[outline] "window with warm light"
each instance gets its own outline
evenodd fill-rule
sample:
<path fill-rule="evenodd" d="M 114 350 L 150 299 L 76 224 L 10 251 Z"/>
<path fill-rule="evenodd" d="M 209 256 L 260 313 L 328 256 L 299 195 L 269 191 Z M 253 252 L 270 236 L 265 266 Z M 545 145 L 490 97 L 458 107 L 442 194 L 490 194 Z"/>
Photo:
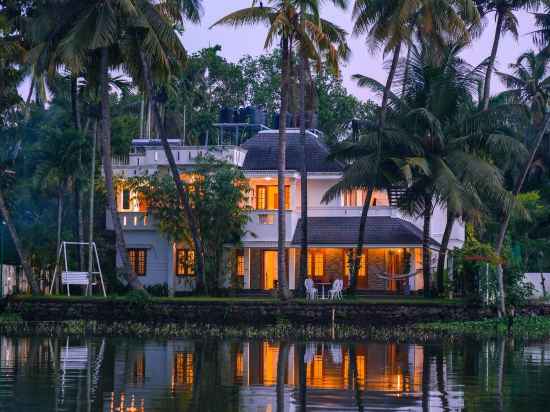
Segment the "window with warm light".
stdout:
<path fill-rule="evenodd" d="M 193 365 L 193 352 L 183 352 L 175 352 L 174 359 L 173 380 L 175 384 L 186 385 L 193 383 L 194 376 Z"/>
<path fill-rule="evenodd" d="M 325 257 L 323 251 L 310 251 L 308 254 L 308 277 L 320 277 L 324 276 L 325 272 Z"/>
<path fill-rule="evenodd" d="M 195 257 L 194 250 L 188 249 L 176 249 L 176 276 L 195 276 Z"/>
<path fill-rule="evenodd" d="M 132 383 L 137 385 L 139 384 L 143 384 L 145 381 L 145 353 L 140 353 L 142 354 L 138 354 L 133 363 Z"/>
<path fill-rule="evenodd" d="M 364 190 L 358 189 L 360 190 L 353 190 L 342 193 L 342 205 L 345 207 L 362 207 L 366 198 L 367 192 Z M 389 199 L 387 193 L 384 191 L 374 191 L 372 196 L 371 203 L 371 207 L 384 206 L 389 206 Z"/>
<path fill-rule="evenodd" d="M 238 250 L 236 256 L 236 275 L 239 276 L 244 276 L 245 269 L 244 260 L 244 251 L 242 250 Z"/>
<path fill-rule="evenodd" d="M 275 185 L 260 185 L 256 187 L 256 209 L 261 210 L 276 210 L 278 207 L 278 187 Z M 290 211 L 290 186 L 286 185 L 285 188 L 285 209 Z"/>
<path fill-rule="evenodd" d="M 147 260 L 147 249 L 141 249 L 133 248 L 128 250 L 128 256 L 132 269 L 136 275 L 141 276 L 146 276 Z"/>

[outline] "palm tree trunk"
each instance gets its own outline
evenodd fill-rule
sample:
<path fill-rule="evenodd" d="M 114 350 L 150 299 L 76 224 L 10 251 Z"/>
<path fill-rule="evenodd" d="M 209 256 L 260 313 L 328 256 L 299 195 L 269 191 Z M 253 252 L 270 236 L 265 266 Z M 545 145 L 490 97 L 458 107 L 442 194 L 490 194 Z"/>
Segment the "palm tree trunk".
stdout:
<path fill-rule="evenodd" d="M 89 189 L 90 193 L 89 206 L 89 228 L 88 239 L 89 243 L 88 248 L 88 274 L 91 280 L 92 277 L 93 265 L 93 246 L 92 246 L 94 239 L 94 219 L 95 175 L 96 157 L 97 135 L 97 121 L 95 121 L 93 130 L 92 135 L 92 156 L 90 172 L 90 182 Z"/>
<path fill-rule="evenodd" d="M 371 203 L 374 190 L 374 187 L 368 187 L 367 194 L 363 206 L 359 224 L 358 239 L 355 252 L 353 255 L 353 259 L 351 268 L 350 273 L 350 294 L 354 294 L 356 292 L 357 284 L 357 278 L 359 271 L 364 247 L 365 243 L 365 235 L 366 223 Z"/>
<path fill-rule="evenodd" d="M 29 120 L 30 116 L 31 101 L 35 86 L 36 80 L 34 74 L 31 77 L 31 82 L 28 95 L 25 102 L 24 119 L 26 123 Z"/>
<path fill-rule="evenodd" d="M 286 121 L 288 106 L 289 68 L 289 63 L 290 59 L 289 52 L 289 38 L 285 35 L 282 40 L 282 55 L 281 110 L 279 120 L 278 170 L 278 265 L 277 269 L 279 294 L 282 300 L 287 300 L 290 296 L 286 275 L 286 250 L 285 246 L 286 240 L 286 229 L 285 220 L 286 216 L 285 205 L 285 183 L 286 161 L 286 147 L 287 143 L 286 126 Z"/>
<path fill-rule="evenodd" d="M 429 412 L 430 408 L 430 395 L 431 373 L 431 349 L 428 345 L 424 345 L 423 359 L 422 384 L 421 382 L 422 398 L 422 412 Z"/>
<path fill-rule="evenodd" d="M 453 214 L 448 211 L 446 224 L 443 235 L 438 257 L 437 272 L 437 283 L 438 293 L 441 294 L 444 292 L 444 278 L 443 280 L 445 261 L 447 254 L 448 246 L 454 223 L 456 218 L 454 214 Z"/>
<path fill-rule="evenodd" d="M 395 48 L 390 69 L 384 90 L 381 104 L 381 108 L 379 122 L 379 133 L 380 139 L 385 124 L 386 112 L 387 101 L 388 101 L 399 60 L 401 47 L 401 41 Z"/>
<path fill-rule="evenodd" d="M 200 228 L 192 208 L 188 191 L 181 179 L 179 170 L 175 161 L 173 153 L 168 142 L 157 101 L 153 96 L 153 82 L 150 67 L 142 49 L 140 47 L 140 59 L 142 67 L 146 92 L 152 107 L 153 114 L 159 130 L 160 137 L 164 151 L 168 161 L 170 170 L 188 221 L 190 231 L 193 242 L 196 259 L 197 272 L 198 276 L 197 288 L 198 292 L 204 290 L 208 295 L 208 288 L 205 271 L 205 252 L 200 233 Z"/>
<path fill-rule="evenodd" d="M 306 412 L 307 408 L 307 377 L 306 364 L 304 363 L 305 349 L 305 344 L 301 343 L 297 343 L 296 346 L 298 354 L 298 384 L 299 412 Z"/>
<path fill-rule="evenodd" d="M 505 238 L 513 211 L 514 205 L 511 205 L 504 213 L 501 222 L 500 230 L 495 245 L 495 255 L 500 258 L 497 267 L 497 283 L 499 292 L 498 305 L 498 313 L 500 318 L 506 315 L 506 300 L 504 284 L 503 268 L 501 256 Z M 515 202 L 517 196 L 521 191 L 522 189 L 528 174 L 532 166 L 539 148 L 550 124 L 550 115 L 546 114 L 541 127 L 536 138 L 534 145 L 531 150 L 529 158 L 513 190 L 512 194 Z"/>
<path fill-rule="evenodd" d="M 487 110 L 489 105 L 491 79 L 498 50 L 504 19 L 503 13 L 497 12 L 498 14 L 497 21 L 493 43 L 491 53 L 488 64 L 484 81 L 484 86 L 482 106 L 483 110 Z"/>
<path fill-rule="evenodd" d="M 80 243 L 84 243 L 84 224 L 82 207 L 83 203 L 83 196 L 80 178 L 80 173 L 76 176 L 74 185 L 75 193 L 76 229 L 77 237 Z M 78 85 L 76 76 L 72 75 L 71 78 L 71 102 L 73 122 L 75 129 L 82 132 L 81 114 L 79 108 Z M 79 245 L 79 262 L 80 270 L 84 271 L 84 249 L 83 245 Z M 82 155 L 81 150 L 79 147 L 78 160 L 78 167 L 79 173 L 82 169 Z"/>
<path fill-rule="evenodd" d="M 349 352 L 350 362 L 349 360 L 352 380 L 352 384 L 354 391 L 354 396 L 355 402 L 357 406 L 358 411 L 363 412 L 364 410 L 363 400 L 363 396 L 359 380 L 357 362 L 357 356 L 355 346 L 355 342 L 350 344 Z"/>
<path fill-rule="evenodd" d="M 431 228 L 432 201 L 430 193 L 424 196 L 424 211 L 423 215 L 424 219 L 423 226 L 423 272 L 424 294 L 425 297 L 430 297 L 431 263 L 430 236 Z"/>
<path fill-rule="evenodd" d="M 19 257 L 24 274 L 30 285 L 32 294 L 36 295 L 40 294 L 40 288 L 38 283 L 33 274 L 29 257 L 21 242 L 7 206 L 4 197 L 3 193 L 0 189 L 0 211 L 9 231 L 17 253 Z"/>
<path fill-rule="evenodd" d="M 63 214 L 63 210 L 64 204 L 63 205 L 64 197 L 64 193 L 63 186 L 65 185 L 61 185 L 58 189 L 58 200 L 57 223 L 57 235 L 56 252 L 58 251 L 61 244 L 61 238 Z"/>
<path fill-rule="evenodd" d="M 278 353 L 276 385 L 277 412 L 285 412 L 285 395 L 285 383 L 286 371 L 288 362 L 289 348 L 288 343 L 284 341 L 281 341 Z"/>
<path fill-rule="evenodd" d="M 107 205 L 112 221 L 115 233 L 116 250 L 122 262 L 121 274 L 132 289 L 143 289 L 143 286 L 134 272 L 129 261 L 124 235 L 117 211 L 113 175 L 111 151 L 111 118 L 109 98 L 108 56 L 108 48 L 102 48 L 100 59 L 100 80 L 101 96 L 100 101 L 101 111 L 101 115 L 102 151 L 102 157 L 107 197 Z"/>
<path fill-rule="evenodd" d="M 301 236 L 300 259 L 299 275 L 295 285 L 299 296 L 303 296 L 305 292 L 304 282 L 307 276 L 308 246 L 308 206 L 307 197 L 308 193 L 307 170 L 307 165 L 306 161 L 307 157 L 306 146 L 306 126 L 305 105 L 306 83 L 306 61 L 307 57 L 304 51 L 300 51 L 300 63 L 299 67 L 300 87 L 299 101 L 300 121 L 301 164 L 300 177 L 301 211 Z M 302 10 L 301 20 L 304 19 Z"/>

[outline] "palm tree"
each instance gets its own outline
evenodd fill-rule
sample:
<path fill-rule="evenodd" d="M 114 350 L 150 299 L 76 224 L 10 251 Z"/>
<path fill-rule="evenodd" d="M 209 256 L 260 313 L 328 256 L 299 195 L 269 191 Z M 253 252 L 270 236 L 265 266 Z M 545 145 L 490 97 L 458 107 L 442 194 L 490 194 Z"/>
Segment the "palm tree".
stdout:
<path fill-rule="evenodd" d="M 529 155 L 518 176 L 515 181 L 512 193 L 514 200 L 511 205 L 504 210 L 500 221 L 500 229 L 495 244 L 495 254 L 501 257 L 505 239 L 517 195 L 520 194 L 537 155 L 542 142 L 550 126 L 550 115 L 548 111 L 548 106 L 550 94 L 550 79 L 548 75 L 549 57 L 544 51 L 537 53 L 531 51 L 525 53 L 518 58 L 517 62 L 511 65 L 513 74 L 497 73 L 509 89 L 501 94 L 513 104 L 524 106 L 530 118 L 530 125 L 527 129 L 526 142 L 529 149 Z M 497 280 L 499 292 L 499 312 L 502 317 L 506 314 L 506 299 L 504 285 L 504 275 L 502 261 L 497 264 Z"/>
<path fill-rule="evenodd" d="M 541 4 L 541 0 L 475 0 L 482 15 L 486 15 L 491 13 L 495 13 L 496 21 L 496 25 L 492 48 L 488 63 L 484 80 L 484 87 L 482 97 L 481 108 L 486 111 L 489 107 L 491 79 L 500 42 L 501 35 L 510 32 L 517 40 L 518 34 L 518 21 L 515 13 L 523 8 L 532 11 L 536 11 Z"/>
<path fill-rule="evenodd" d="M 276 38 L 278 38 L 281 51 L 281 97 L 279 123 L 278 168 L 278 193 L 282 194 L 278 198 L 278 284 L 281 299 L 286 300 L 290 297 L 286 275 L 286 234 L 285 215 L 284 182 L 286 170 L 286 150 L 287 140 L 286 131 L 287 113 L 289 105 L 288 97 L 289 93 L 290 62 L 291 58 L 290 50 L 296 34 L 296 29 L 299 25 L 299 12 L 295 6 L 295 2 L 291 0 L 269 0 L 267 6 L 258 0 L 253 0 L 251 7 L 239 10 L 228 15 L 219 20 L 211 26 L 224 25 L 238 27 L 249 24 L 264 24 L 268 26 L 268 33 L 264 45 L 266 49 L 272 46 Z"/>
<path fill-rule="evenodd" d="M 38 163 L 35 175 L 36 182 L 39 187 L 47 187 L 52 184 L 57 197 L 58 204 L 57 219 L 57 232 L 56 252 L 58 252 L 61 242 L 64 207 L 64 200 L 66 193 L 71 186 L 74 187 L 75 179 L 80 172 L 79 161 L 80 155 L 85 149 L 86 142 L 83 137 L 79 132 L 71 130 L 47 129 L 45 138 L 40 147 L 37 157 Z"/>
<path fill-rule="evenodd" d="M 107 192 L 107 206 L 111 216 L 116 237 L 116 248 L 122 264 L 120 271 L 123 277 L 132 289 L 143 289 L 143 286 L 134 272 L 129 261 L 124 235 L 117 211 L 111 153 L 111 118 L 109 96 L 110 84 L 109 69 L 122 66 L 121 52 L 124 48 L 120 41 L 123 27 L 121 23 L 131 17 L 136 17 L 136 0 L 119 0 L 79 2 L 72 0 L 66 0 L 62 8 L 71 9 L 72 19 L 61 23 L 70 25 L 59 41 L 56 49 L 61 61 L 70 62 L 71 70 L 75 73 L 81 73 L 86 66 L 90 78 L 94 80 L 99 90 L 100 112 L 100 128 L 102 139 L 102 160 Z"/>
<path fill-rule="evenodd" d="M 168 160 L 170 170 L 187 218 L 195 251 L 198 278 L 197 289 L 208 293 L 208 288 L 205 276 L 205 254 L 197 219 L 193 211 L 188 191 L 182 180 L 165 132 L 164 122 L 161 115 L 159 105 L 165 103 L 166 95 L 162 86 L 160 92 L 155 95 L 155 79 L 159 85 L 166 85 L 169 81 L 173 72 L 178 69 L 176 65 L 184 66 L 186 58 L 186 52 L 176 33 L 172 28 L 176 24 L 183 24 L 185 20 L 198 21 L 200 16 L 200 9 L 198 3 L 193 1 L 185 2 L 189 7 L 176 8 L 172 9 L 172 3 L 163 1 L 155 4 L 145 0 L 139 7 L 140 18 L 137 25 L 132 26 L 132 21 L 127 25 L 130 30 L 130 37 L 128 42 L 130 54 L 127 60 L 132 61 L 132 53 L 139 55 L 136 64 L 127 66 L 129 71 L 133 78 L 138 80 L 152 104 L 153 113 L 163 147 Z M 146 51 L 141 45 L 147 45 Z"/>
<path fill-rule="evenodd" d="M 5 144 L 0 151 L 0 213 L 7 226 L 20 261 L 24 274 L 30 285 L 32 294 L 37 296 L 40 292 L 40 288 L 32 269 L 30 261 L 30 256 L 27 250 L 24 246 L 19 236 L 10 211 L 6 197 L 6 193 L 14 183 L 15 175 L 15 171 L 10 168 L 18 153 L 17 146 Z"/>
<path fill-rule="evenodd" d="M 469 39 L 468 23 L 475 27 L 479 22 L 479 15 L 472 0 L 462 1 L 429 1 L 401 0 L 393 2 L 382 2 L 375 0 L 356 0 L 353 10 L 354 26 L 354 33 L 358 35 L 366 33 L 370 47 L 374 50 L 384 44 L 384 53 L 393 53 L 389 71 L 385 86 L 381 89 L 375 80 L 359 75 L 354 76 L 360 86 L 374 85 L 382 95 L 378 121 L 378 138 L 382 140 L 385 123 L 387 106 L 398 65 L 402 45 L 406 43 L 409 47 L 404 78 L 409 78 L 408 64 L 410 57 L 410 50 L 413 45 L 413 36 L 415 32 L 423 44 L 429 43 L 434 46 L 439 44 L 444 33 L 451 38 Z M 358 245 L 352 266 L 352 271 L 358 270 L 363 252 L 364 231 L 374 188 L 367 188 L 359 226 Z M 377 166 L 383 153 L 378 152 L 375 161 L 374 170 L 380 170 Z M 380 151 L 382 147 L 381 142 L 377 146 Z M 352 274 L 352 280 L 356 276 Z"/>
<path fill-rule="evenodd" d="M 367 216 L 372 202 L 372 197 L 375 190 L 387 190 L 396 185 L 405 185 L 406 176 L 403 172 L 403 164 L 396 160 L 407 151 L 408 139 L 404 139 L 398 134 L 391 139 L 379 139 L 378 121 L 368 121 L 363 124 L 362 132 L 356 141 L 345 141 L 335 146 L 331 156 L 347 165 L 341 179 L 324 194 L 323 201 L 328 202 L 345 193 L 354 190 L 362 190 L 365 194 L 359 227 L 357 244 L 350 260 L 350 275 L 349 290 L 352 295 L 356 291 L 357 283 L 357 275 L 361 265 L 361 258 L 365 245 L 365 232 Z M 384 131 L 389 133 L 389 129 Z"/>
<path fill-rule="evenodd" d="M 428 296 L 431 277 L 431 241 L 430 232 L 432 211 L 440 203 L 451 211 L 448 232 L 452 228 L 453 218 L 464 205 L 465 201 L 475 204 L 478 200 L 474 188 L 502 187 L 502 178 L 498 169 L 486 160 L 479 149 L 483 142 L 479 128 L 480 120 L 471 118 L 464 114 L 463 104 L 471 100 L 481 76 L 481 67 L 472 67 L 461 59 L 458 55 L 466 44 L 461 42 L 449 44 L 439 52 L 427 44 L 411 47 L 411 56 L 408 69 L 401 65 L 400 72 L 408 70 L 407 85 L 404 93 L 388 114 L 394 134 L 399 134 L 412 140 L 407 153 L 403 158 L 409 170 L 409 183 L 399 205 L 409 213 L 423 218 L 423 257 L 424 291 Z M 438 289 L 442 291 L 442 276 L 438 282 Z M 488 146 L 496 140 L 484 139 Z"/>
<path fill-rule="evenodd" d="M 349 55 L 349 49 L 346 42 L 346 32 L 333 24 L 320 18 L 317 2 L 303 1 L 298 5 L 300 6 L 299 27 L 296 31 L 299 51 L 299 117 L 301 152 L 300 188 L 301 206 L 301 227 L 302 235 L 301 240 L 299 272 L 296 284 L 299 296 L 304 294 L 304 281 L 307 276 L 308 248 L 308 211 L 307 207 L 308 187 L 307 183 L 306 122 L 306 77 L 312 78 L 305 75 L 310 69 L 309 58 L 315 59 L 319 66 L 324 55 L 329 69 L 338 76 L 340 59 L 346 59 Z M 345 9 L 347 5 L 347 0 L 331 0 L 335 5 Z"/>

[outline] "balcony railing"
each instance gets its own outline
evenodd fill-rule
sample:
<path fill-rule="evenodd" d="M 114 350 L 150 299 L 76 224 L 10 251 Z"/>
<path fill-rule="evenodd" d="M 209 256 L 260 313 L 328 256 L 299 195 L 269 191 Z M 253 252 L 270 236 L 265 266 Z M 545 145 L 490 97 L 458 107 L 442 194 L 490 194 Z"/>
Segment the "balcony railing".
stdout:
<path fill-rule="evenodd" d="M 118 213 L 121 225 L 123 230 L 150 230 L 154 228 L 154 223 L 151 218 L 151 216 L 146 213 L 142 212 L 120 212 Z M 113 224 L 110 213 L 106 213 L 106 223 L 107 229 L 113 230 Z"/>

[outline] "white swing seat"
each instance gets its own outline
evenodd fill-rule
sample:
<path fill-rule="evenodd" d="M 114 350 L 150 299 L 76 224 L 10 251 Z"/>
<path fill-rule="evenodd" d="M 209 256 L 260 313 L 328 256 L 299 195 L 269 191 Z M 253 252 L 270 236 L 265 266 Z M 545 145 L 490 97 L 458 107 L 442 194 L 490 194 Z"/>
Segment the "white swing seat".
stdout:
<path fill-rule="evenodd" d="M 65 285 L 84 285 L 84 286 L 89 284 L 88 272 L 64 271 L 62 273 L 62 283 Z"/>
<path fill-rule="evenodd" d="M 63 369 L 70 370 L 83 370 L 87 368 L 88 364 L 88 349 L 85 345 L 81 347 L 68 347 L 61 351 L 61 359 L 60 359 Z"/>

